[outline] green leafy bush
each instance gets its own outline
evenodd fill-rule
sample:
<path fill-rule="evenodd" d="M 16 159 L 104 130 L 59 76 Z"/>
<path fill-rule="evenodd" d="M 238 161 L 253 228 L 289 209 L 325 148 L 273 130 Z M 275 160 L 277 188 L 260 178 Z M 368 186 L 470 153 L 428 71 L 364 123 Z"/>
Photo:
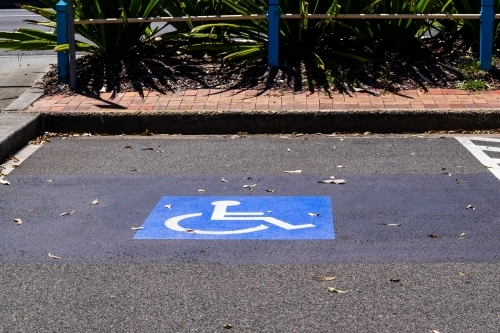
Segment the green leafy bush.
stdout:
<path fill-rule="evenodd" d="M 127 18 L 146 17 L 153 17 L 162 13 L 162 7 L 164 0 L 96 0 L 90 1 L 74 0 L 74 10 L 75 20 L 113 18 L 123 17 L 124 24 L 89 24 L 75 25 L 75 32 L 92 41 L 95 45 L 77 42 L 77 50 L 89 51 L 101 54 L 113 61 L 123 58 L 143 39 L 151 37 L 154 33 L 150 28 L 150 23 L 127 23 Z M 11 50 L 24 50 L 55 49 L 59 51 L 64 51 L 68 49 L 68 45 L 61 45 L 57 47 L 56 40 L 57 30 L 53 33 L 46 33 L 30 29 L 19 29 L 14 33 L 0 33 L 0 48 Z M 56 15 L 55 8 L 58 0 L 42 0 L 50 9 L 21 5 L 22 8 L 42 16 L 49 21 L 45 22 L 33 21 L 31 23 L 55 28 Z"/>

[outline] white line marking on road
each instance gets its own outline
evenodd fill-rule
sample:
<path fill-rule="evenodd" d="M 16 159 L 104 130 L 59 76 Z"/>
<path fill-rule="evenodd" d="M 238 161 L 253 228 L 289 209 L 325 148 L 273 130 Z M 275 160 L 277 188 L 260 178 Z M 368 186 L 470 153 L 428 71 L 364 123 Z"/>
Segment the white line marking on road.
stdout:
<path fill-rule="evenodd" d="M 1 165 L 0 172 L 5 175 L 7 175 L 11 172 L 25 160 L 30 156 L 43 145 L 39 144 L 29 144 L 8 160 L 3 164 Z"/>
<path fill-rule="evenodd" d="M 474 144 L 471 140 L 478 141 L 478 138 L 454 137 L 466 148 L 486 167 L 492 172 L 494 176 L 500 180 L 500 167 L 498 163 L 498 159 L 494 159 L 490 157 L 485 153 L 481 147 L 487 147 L 485 146 L 478 146 Z M 500 140 L 496 139 L 491 139 L 481 138 L 481 141 L 485 141 L 500 142 Z"/>
<path fill-rule="evenodd" d="M 480 149 L 484 151 L 487 151 L 500 152 L 500 147 L 481 146 L 476 146 Z"/>
<path fill-rule="evenodd" d="M 482 141 L 495 142 L 500 143 L 500 139 L 496 138 L 491 138 L 475 137 L 468 137 L 466 138 L 472 141 Z"/>

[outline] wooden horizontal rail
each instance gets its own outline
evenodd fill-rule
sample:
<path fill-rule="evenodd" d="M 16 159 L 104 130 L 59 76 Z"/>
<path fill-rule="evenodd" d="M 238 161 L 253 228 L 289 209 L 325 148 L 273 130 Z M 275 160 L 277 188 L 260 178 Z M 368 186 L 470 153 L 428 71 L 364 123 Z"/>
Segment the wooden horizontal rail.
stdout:
<path fill-rule="evenodd" d="M 479 19 L 481 15 L 477 14 L 337 14 L 339 15 L 331 14 L 308 14 L 307 17 L 309 19 L 448 19 L 452 20 L 457 19 Z M 281 17 L 283 19 L 299 19 L 303 17 L 301 14 L 282 14 Z M 496 18 L 500 18 L 498 14 Z"/>
<path fill-rule="evenodd" d="M 252 14 L 250 15 L 220 15 L 206 16 L 172 17 L 161 17 L 139 18 L 131 18 L 127 19 L 127 23 L 138 23 L 161 22 L 175 22 L 198 21 L 220 21 L 243 20 L 247 20 L 266 19 L 268 15 L 264 14 Z M 123 18 L 109 18 L 107 19 L 97 19 L 75 20 L 73 24 L 112 24 L 123 23 Z"/>
<path fill-rule="evenodd" d="M 475 20 L 480 18 L 480 14 L 340 14 L 336 15 L 326 14 L 309 14 L 306 16 L 299 14 L 281 14 L 281 19 L 299 19 L 306 17 L 309 19 L 447 19 L 451 20 L 458 19 L 471 19 Z M 162 17 L 138 18 L 128 18 L 128 23 L 166 22 L 206 21 L 222 21 L 267 19 L 267 14 L 253 14 L 249 15 L 218 15 L 208 16 Z M 97 19 L 75 20 L 73 24 L 119 24 L 123 23 L 123 18 L 109 18 L 107 19 Z M 494 19 L 500 19 L 500 14 L 496 14 Z"/>

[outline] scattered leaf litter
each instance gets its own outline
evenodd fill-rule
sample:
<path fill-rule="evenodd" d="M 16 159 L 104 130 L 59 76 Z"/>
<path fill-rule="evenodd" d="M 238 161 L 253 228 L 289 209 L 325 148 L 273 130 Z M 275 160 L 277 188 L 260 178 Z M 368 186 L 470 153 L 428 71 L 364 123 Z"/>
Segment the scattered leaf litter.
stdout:
<path fill-rule="evenodd" d="M 401 224 L 393 223 L 378 223 L 381 225 L 390 226 L 397 227 L 401 226 Z"/>
<path fill-rule="evenodd" d="M 2 178 L 0 178 L 0 184 L 5 185 L 10 185 L 10 182 Z"/>
<path fill-rule="evenodd" d="M 309 212 L 308 215 L 314 217 L 320 216 L 320 214 L 318 213 L 313 213 Z"/>
<path fill-rule="evenodd" d="M 132 230 L 144 230 L 144 227 L 131 227 Z"/>
<path fill-rule="evenodd" d="M 331 281 L 337 278 L 335 277 L 337 276 L 330 276 L 320 277 L 314 276 L 316 277 L 312 277 L 312 280 L 319 281 Z"/>
<path fill-rule="evenodd" d="M 61 214 L 59 215 L 61 216 L 65 216 L 73 214 L 75 211 L 74 210 L 70 212 L 64 212 Z"/>
<path fill-rule="evenodd" d="M 347 182 L 343 179 L 328 179 L 326 180 L 318 181 L 318 183 L 333 184 L 344 184 Z"/>
<path fill-rule="evenodd" d="M 14 222 L 18 223 L 16 224 L 19 225 L 23 223 L 23 222 L 20 218 L 16 218 L 15 220 L 14 218 Z"/>
<path fill-rule="evenodd" d="M 167 204 L 166 203 L 165 208 L 170 209 L 171 209 L 172 205 L 171 204 Z"/>
<path fill-rule="evenodd" d="M 99 204 L 99 200 L 97 199 L 95 199 L 92 203 L 92 205 L 95 205 Z"/>
<path fill-rule="evenodd" d="M 301 170 L 292 170 L 290 171 L 284 171 L 284 173 L 291 174 L 299 174 L 303 171 Z"/>
<path fill-rule="evenodd" d="M 48 255 L 51 259 L 62 260 L 62 258 L 57 256 L 50 253 L 48 253 Z"/>
<path fill-rule="evenodd" d="M 345 291 L 337 289 L 333 287 L 328 287 L 327 289 L 329 292 L 342 294 L 347 293 L 350 291 Z"/>

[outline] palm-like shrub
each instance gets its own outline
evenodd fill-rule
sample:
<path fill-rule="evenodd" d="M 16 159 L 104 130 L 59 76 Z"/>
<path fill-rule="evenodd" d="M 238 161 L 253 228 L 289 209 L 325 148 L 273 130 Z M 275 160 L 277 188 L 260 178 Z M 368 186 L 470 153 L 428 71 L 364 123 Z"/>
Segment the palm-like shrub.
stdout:
<path fill-rule="evenodd" d="M 446 21 L 441 22 L 446 33 L 451 34 L 459 33 L 466 43 L 471 44 L 479 42 L 480 32 L 480 24 L 479 20 L 462 20 Z M 443 4 L 443 12 L 453 14 L 479 14 L 481 7 L 481 0 L 455 0 L 450 2 L 442 0 Z M 496 43 L 500 42 L 500 22 L 495 21 L 494 30 L 494 38 Z M 500 0 L 494 0 L 494 12 L 499 14 L 500 8 Z"/>
<path fill-rule="evenodd" d="M 75 32 L 93 42 L 95 46 L 77 41 L 77 50 L 83 50 L 101 54 L 114 61 L 123 57 L 139 43 L 142 39 L 150 37 L 153 33 L 149 23 L 127 23 L 127 18 L 158 16 L 162 11 L 163 0 L 96 0 L 90 1 L 74 0 L 74 11 L 75 19 L 94 19 L 122 17 L 126 21 L 122 24 L 89 24 L 75 25 Z M 12 50 L 25 50 L 54 49 L 56 45 L 56 33 L 47 33 L 31 29 L 20 29 L 14 33 L 0 33 L 0 48 Z M 49 21 L 44 22 L 32 21 L 31 23 L 55 28 L 56 13 L 54 8 L 59 0 L 41 0 L 53 10 L 24 5 L 20 7 L 42 16 Z M 56 50 L 63 51 L 68 49 L 68 45 L 63 45 L 56 48 Z"/>
<path fill-rule="evenodd" d="M 414 53 L 416 49 L 420 48 L 423 44 L 421 37 L 424 32 L 430 27 L 431 23 L 420 19 L 413 20 L 409 19 L 375 19 L 373 20 L 360 20 L 342 21 L 342 26 L 348 28 L 361 42 L 373 52 L 378 55 L 382 55 L 386 53 L 392 53 L 404 55 Z M 357 1 L 343 0 L 342 7 L 342 13 L 355 14 L 359 13 L 370 14 L 427 14 L 436 12 L 437 8 L 437 0 L 417 0 L 413 1 L 401 0 L 361 0 Z"/>
<path fill-rule="evenodd" d="M 280 13 L 299 13 L 304 15 L 302 19 L 281 20 L 279 33 L 280 43 L 280 59 L 282 63 L 289 61 L 296 62 L 305 60 L 314 61 L 319 67 L 323 68 L 324 64 L 320 54 L 336 51 L 331 49 L 327 42 L 334 30 L 334 19 L 318 20 L 311 20 L 306 18 L 307 13 L 324 13 L 336 15 L 339 9 L 338 0 L 314 0 L 307 2 L 303 0 L 281 0 L 280 5 Z M 185 52 L 196 50 L 216 50 L 221 52 L 226 60 L 241 59 L 247 61 L 252 61 L 264 58 L 267 53 L 268 31 L 268 24 L 266 20 L 253 20 L 249 21 L 240 21 L 228 23 L 213 23 L 193 26 L 189 35 L 183 35 L 199 41 L 191 45 L 181 47 L 178 51 Z M 267 13 L 267 0 L 242 1 L 238 0 L 224 0 L 225 5 L 231 9 L 224 13 L 246 15 Z M 184 15 L 198 15 L 193 12 L 186 11 Z M 168 34 L 161 37 L 165 38 L 173 34 Z"/>

